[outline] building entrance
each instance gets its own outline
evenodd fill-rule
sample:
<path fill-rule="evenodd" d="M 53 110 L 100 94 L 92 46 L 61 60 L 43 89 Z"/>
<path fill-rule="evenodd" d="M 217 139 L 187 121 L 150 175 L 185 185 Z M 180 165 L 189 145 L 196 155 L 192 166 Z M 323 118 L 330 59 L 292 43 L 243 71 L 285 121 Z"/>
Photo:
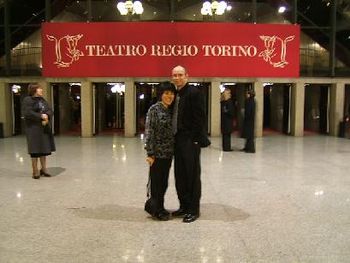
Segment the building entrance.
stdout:
<path fill-rule="evenodd" d="M 96 83 L 93 85 L 94 89 L 94 100 L 95 104 L 94 111 L 94 130 L 95 134 L 104 135 L 112 134 L 116 134 L 120 135 L 124 134 L 124 117 L 125 119 L 124 113 L 125 83 Z"/>
<path fill-rule="evenodd" d="M 340 135 L 341 137 L 350 138 L 350 84 L 346 85 L 345 84 L 345 88 L 344 107 L 344 117 L 340 127 Z"/>
<path fill-rule="evenodd" d="M 330 96 L 329 94 L 330 90 L 330 86 L 326 84 L 306 84 L 305 89 L 305 94 L 304 117 L 304 135 L 308 135 L 317 133 L 320 134 L 329 134 L 329 102 Z"/>
<path fill-rule="evenodd" d="M 145 122 L 147 113 L 150 106 L 157 102 L 158 98 L 157 97 L 157 88 L 161 82 L 135 82 L 136 92 L 136 134 L 143 134 L 145 130 Z M 197 83 L 199 82 L 191 82 L 188 84 L 198 87 L 202 92 L 205 105 L 206 113 L 208 119 L 208 94 L 210 86 L 210 83 L 203 82 Z M 208 126 L 208 120 L 206 126 L 208 131 L 210 130 Z"/>
<path fill-rule="evenodd" d="M 157 102 L 158 98 L 157 97 L 157 87 L 159 86 L 160 82 L 135 82 L 136 92 L 136 133 L 139 134 L 143 134 L 145 130 L 145 125 L 146 117 L 148 110 L 153 104 Z"/>
<path fill-rule="evenodd" d="M 345 86 L 345 90 L 344 107 L 344 117 L 350 117 L 350 84 L 346 85 Z"/>
<path fill-rule="evenodd" d="M 291 84 L 277 83 L 264 83 L 264 101 L 263 128 L 263 135 L 265 136 L 277 134 L 290 134 L 290 114 Z"/>
<path fill-rule="evenodd" d="M 54 113 L 53 122 L 53 131 L 55 135 L 68 135 L 81 136 L 81 83 L 51 83 L 52 92 L 53 96 L 53 107 Z"/>
<path fill-rule="evenodd" d="M 24 126 L 24 120 L 22 117 L 22 111 L 21 113 L 22 106 L 22 102 L 25 97 L 28 96 L 28 87 L 29 83 L 12 83 L 8 85 L 11 90 L 12 102 L 12 119 L 13 123 L 12 128 L 13 126 L 12 134 L 15 135 L 21 135 L 25 133 Z"/>
<path fill-rule="evenodd" d="M 222 83 L 220 87 L 222 93 L 224 89 L 230 89 L 234 112 L 233 123 L 233 133 L 239 137 L 242 131 L 244 115 L 245 99 L 245 95 L 247 90 L 252 88 L 252 84 L 250 83 Z"/>

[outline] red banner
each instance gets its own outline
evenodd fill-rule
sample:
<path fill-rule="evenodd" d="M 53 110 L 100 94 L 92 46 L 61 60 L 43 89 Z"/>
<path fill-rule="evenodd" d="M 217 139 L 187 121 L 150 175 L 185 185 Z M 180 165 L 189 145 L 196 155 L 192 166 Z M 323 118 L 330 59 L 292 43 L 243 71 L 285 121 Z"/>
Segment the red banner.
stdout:
<path fill-rule="evenodd" d="M 185 23 L 155 22 L 111 22 L 109 23 L 43 23 L 42 32 L 43 76 L 48 77 L 165 77 L 170 76 L 171 70 L 175 65 L 182 65 L 187 69 L 190 76 L 197 77 L 299 77 L 299 53 L 300 29 L 299 25 L 229 23 Z"/>

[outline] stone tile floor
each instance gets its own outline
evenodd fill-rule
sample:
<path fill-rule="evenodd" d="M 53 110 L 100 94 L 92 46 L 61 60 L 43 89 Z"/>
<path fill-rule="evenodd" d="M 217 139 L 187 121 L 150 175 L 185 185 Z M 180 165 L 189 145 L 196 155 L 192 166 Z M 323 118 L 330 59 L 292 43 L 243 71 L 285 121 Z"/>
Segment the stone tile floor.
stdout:
<path fill-rule="evenodd" d="M 246 154 L 237 150 L 243 146 L 243 139 L 232 138 L 233 152 L 221 152 L 221 138 L 212 138 L 212 147 L 202 150 L 202 182 L 201 217 L 191 224 L 183 224 L 180 218 L 161 223 L 151 219 L 143 210 L 148 172 L 141 139 L 107 136 L 90 138 L 68 137 L 56 137 L 57 152 L 48 158 L 49 171 L 55 176 L 38 180 L 31 179 L 30 159 L 26 152 L 25 137 L 0 138 L 0 262 L 146 262 L 192 262 L 210 263 L 233 262 L 350 262 L 350 140 L 324 136 L 315 136 L 300 138 L 284 136 L 274 136 L 257 138 L 257 154 Z M 174 185 L 172 169 L 166 198 L 166 207 L 170 210 L 177 210 L 178 204 Z"/>

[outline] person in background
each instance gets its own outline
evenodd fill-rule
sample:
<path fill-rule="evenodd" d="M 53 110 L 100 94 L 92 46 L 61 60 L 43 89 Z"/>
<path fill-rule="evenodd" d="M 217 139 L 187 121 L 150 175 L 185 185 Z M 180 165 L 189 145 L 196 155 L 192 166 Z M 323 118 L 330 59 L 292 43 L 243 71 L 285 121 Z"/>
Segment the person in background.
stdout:
<path fill-rule="evenodd" d="M 221 95 L 221 123 L 222 141 L 222 145 L 223 151 L 232 151 L 231 146 L 231 134 L 233 130 L 233 113 L 234 115 L 233 106 L 233 102 L 231 98 L 231 90 L 227 88 L 226 87 Z"/>
<path fill-rule="evenodd" d="M 183 217 L 183 223 L 189 223 L 195 221 L 200 215 L 201 179 L 201 170 L 200 159 L 201 147 L 207 147 L 209 143 L 208 139 L 204 133 L 206 116 L 204 100 L 200 90 L 196 87 L 188 84 L 188 74 L 185 68 L 181 66 L 176 66 L 172 71 L 172 81 L 176 86 L 178 93 L 174 104 L 173 125 L 175 137 L 175 163 L 174 167 L 175 173 L 175 181 L 177 193 L 180 204 L 180 208 L 171 215 L 175 217 Z"/>
<path fill-rule="evenodd" d="M 151 198 L 147 202 L 152 203 L 148 210 L 153 217 L 159 220 L 164 221 L 169 220 L 170 213 L 164 208 L 164 198 L 168 185 L 169 172 L 171 165 L 174 152 L 174 138 L 172 128 L 172 111 L 171 107 L 174 100 L 176 91 L 174 85 L 169 82 L 162 82 L 158 88 L 159 101 L 151 106 L 148 111 L 146 118 L 145 133 L 145 149 L 147 153 L 147 157 L 146 160 L 150 166 L 149 174 L 150 176 L 150 186 Z"/>
<path fill-rule="evenodd" d="M 47 102 L 43 97 L 43 90 L 41 86 L 37 84 L 29 84 L 28 88 L 29 92 L 29 96 L 25 97 L 22 103 L 22 115 L 25 121 L 25 131 L 27 140 L 28 152 L 30 154 L 32 162 L 32 179 L 40 179 L 41 175 L 48 177 L 52 176 L 47 172 L 47 164 L 46 157 L 55 151 L 55 146 L 54 139 L 52 134 L 50 121 L 53 113 Z M 38 169 L 38 159 L 40 159 L 41 169 Z"/>
<path fill-rule="evenodd" d="M 255 142 L 254 138 L 255 128 L 255 109 L 256 105 L 255 100 L 255 92 L 252 90 L 248 90 L 246 93 L 245 108 L 242 137 L 246 139 L 244 148 L 241 150 L 246 152 L 247 153 L 255 153 Z"/>

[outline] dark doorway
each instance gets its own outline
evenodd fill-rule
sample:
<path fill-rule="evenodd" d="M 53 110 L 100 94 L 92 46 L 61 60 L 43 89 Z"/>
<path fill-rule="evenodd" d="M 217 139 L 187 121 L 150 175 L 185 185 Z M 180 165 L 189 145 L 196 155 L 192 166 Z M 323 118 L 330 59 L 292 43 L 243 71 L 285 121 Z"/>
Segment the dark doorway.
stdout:
<path fill-rule="evenodd" d="M 153 82 L 149 83 L 143 82 L 135 82 L 136 92 L 136 134 L 140 134 L 144 133 L 145 127 L 145 121 L 148 110 L 152 104 L 153 105 L 158 100 L 157 96 L 157 92 L 156 90 L 160 83 L 161 82 Z M 201 83 L 190 82 L 189 84 L 197 87 L 201 90 L 205 104 L 207 119 L 208 119 L 208 94 L 210 86 L 210 83 L 200 82 Z M 206 128 L 207 126 L 207 132 L 209 129 L 208 122 L 207 120 Z"/>
<path fill-rule="evenodd" d="M 290 134 L 290 100 L 291 84 L 277 83 L 264 83 L 264 98 L 263 131 L 264 136 L 278 134 Z"/>
<path fill-rule="evenodd" d="M 283 121 L 282 132 L 285 134 L 290 134 L 290 119 L 291 95 L 291 84 L 286 84 L 284 85 L 283 86 Z"/>
<path fill-rule="evenodd" d="M 124 110 L 125 88 L 125 83 L 95 83 L 94 86 L 95 108 L 95 134 L 103 135 L 107 135 L 124 134 Z"/>
<path fill-rule="evenodd" d="M 233 134 L 238 135 L 240 135 L 242 130 L 243 124 L 244 115 L 245 95 L 247 90 L 252 88 L 252 84 L 250 83 L 222 83 L 220 88 L 222 93 L 225 88 L 229 88 L 231 91 L 233 105 L 234 109 L 233 126 Z"/>
<path fill-rule="evenodd" d="M 329 124 L 328 120 L 329 114 L 329 87 L 326 85 L 321 85 L 320 88 L 320 102 L 319 100 L 320 117 L 319 130 L 321 134 L 328 134 L 329 132 Z"/>
<path fill-rule="evenodd" d="M 25 97 L 28 96 L 28 84 L 30 83 L 10 83 L 9 86 L 11 90 L 12 97 L 13 117 L 13 135 L 21 135 L 25 133 L 24 128 L 24 119 L 22 118 L 22 114 L 21 110 L 22 106 L 22 102 Z"/>
<path fill-rule="evenodd" d="M 156 89 L 159 85 L 161 83 L 157 82 L 148 83 L 144 82 L 135 82 L 136 92 L 136 134 L 140 134 L 144 133 L 145 129 L 145 123 L 146 117 L 148 110 L 153 104 L 157 102 L 158 98 L 157 97 L 157 93 Z"/>
<path fill-rule="evenodd" d="M 329 92 L 330 88 L 329 85 L 315 84 L 307 84 L 305 87 L 305 95 L 304 118 L 304 135 L 313 134 L 317 133 L 318 134 L 329 134 Z"/>
<path fill-rule="evenodd" d="M 264 98 L 263 117 L 263 133 L 266 133 L 266 130 L 271 128 L 271 97 L 270 95 L 273 89 L 273 84 L 270 84 L 264 83 Z"/>
<path fill-rule="evenodd" d="M 53 106 L 54 110 L 53 129 L 55 134 L 64 135 L 68 135 L 81 136 L 81 83 L 53 83 L 51 84 L 53 95 Z"/>
<path fill-rule="evenodd" d="M 350 85 L 348 84 L 349 85 L 345 85 L 345 89 L 344 106 L 344 116 L 343 121 L 341 124 L 341 129 L 340 133 L 341 137 L 350 138 Z"/>
<path fill-rule="evenodd" d="M 344 106 L 344 117 L 350 117 L 350 84 L 346 84 L 348 85 L 345 85 L 345 89 Z"/>

